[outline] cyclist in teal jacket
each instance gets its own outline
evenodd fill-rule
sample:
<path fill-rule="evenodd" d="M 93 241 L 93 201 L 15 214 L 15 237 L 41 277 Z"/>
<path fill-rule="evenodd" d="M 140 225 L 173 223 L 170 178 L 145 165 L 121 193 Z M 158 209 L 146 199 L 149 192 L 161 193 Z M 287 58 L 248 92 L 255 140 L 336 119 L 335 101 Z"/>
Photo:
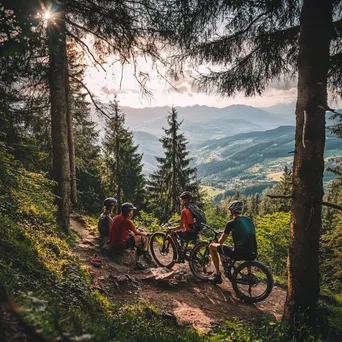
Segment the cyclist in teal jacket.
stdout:
<path fill-rule="evenodd" d="M 219 260 L 218 253 L 225 255 L 235 260 L 254 260 L 257 255 L 257 248 L 254 222 L 249 218 L 241 215 L 243 208 L 243 202 L 238 200 L 235 201 L 230 202 L 228 206 L 230 213 L 231 220 L 227 223 L 224 231 L 219 239 L 218 243 L 211 243 L 209 247 L 211 256 L 215 267 L 215 273 L 208 280 L 215 284 L 222 284 L 222 279 L 219 267 Z M 234 248 L 224 244 L 224 243 L 231 232 L 234 244 Z"/>

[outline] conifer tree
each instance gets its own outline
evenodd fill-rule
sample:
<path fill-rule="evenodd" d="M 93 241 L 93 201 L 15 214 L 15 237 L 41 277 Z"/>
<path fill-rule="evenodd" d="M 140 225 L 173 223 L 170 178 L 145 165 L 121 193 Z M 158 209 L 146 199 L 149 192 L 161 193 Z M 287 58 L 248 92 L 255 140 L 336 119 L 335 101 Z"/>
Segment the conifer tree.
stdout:
<path fill-rule="evenodd" d="M 259 205 L 261 201 L 261 199 L 259 193 L 258 193 L 251 195 L 246 198 L 246 208 L 245 215 L 251 218 L 253 218 L 259 215 Z"/>
<path fill-rule="evenodd" d="M 91 119 L 91 113 L 88 101 L 86 99 L 87 94 L 79 83 L 71 81 L 70 86 L 70 109 L 72 112 L 75 141 L 75 163 L 77 178 L 74 180 L 77 181 L 77 209 L 91 213 L 98 213 L 102 206 L 104 195 L 101 182 L 100 171 L 100 165 L 101 161 L 100 156 L 101 148 L 99 144 L 99 133 L 96 128 L 96 124 Z M 69 63 L 71 72 L 78 75 L 79 77 L 83 77 L 83 69 L 79 67 L 75 60 L 70 58 Z"/>
<path fill-rule="evenodd" d="M 125 119 L 124 114 L 119 108 L 116 98 L 110 105 L 110 109 L 112 113 L 112 118 L 106 120 L 105 135 L 103 146 L 105 158 L 104 157 L 103 180 L 107 195 L 115 196 L 118 201 L 118 208 L 120 208 L 121 204 L 128 201 L 133 203 L 139 208 L 144 208 L 144 192 L 145 180 L 142 171 L 142 155 L 137 152 L 139 146 L 134 144 L 133 137 L 133 133 L 125 127 Z"/>
<path fill-rule="evenodd" d="M 158 164 L 158 168 L 150 177 L 148 187 L 151 204 L 157 216 L 164 220 L 168 219 L 172 214 L 180 212 L 179 195 L 185 190 L 190 191 L 199 196 L 199 181 L 197 180 L 196 169 L 190 166 L 192 159 L 188 157 L 190 152 L 187 149 L 187 141 L 183 133 L 179 132 L 182 122 L 178 122 L 178 112 L 173 106 L 167 117 L 169 128 L 163 128 L 165 135 L 160 139 L 165 153 L 164 157 L 156 157 Z"/>

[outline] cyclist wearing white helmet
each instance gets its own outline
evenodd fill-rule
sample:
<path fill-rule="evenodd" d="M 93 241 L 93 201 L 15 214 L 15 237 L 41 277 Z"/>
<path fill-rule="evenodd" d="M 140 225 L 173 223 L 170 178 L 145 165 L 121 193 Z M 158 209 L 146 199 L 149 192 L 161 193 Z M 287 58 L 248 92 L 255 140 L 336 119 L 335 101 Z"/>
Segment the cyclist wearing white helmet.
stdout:
<path fill-rule="evenodd" d="M 209 247 L 211 256 L 215 267 L 215 272 L 209 279 L 212 283 L 221 284 L 222 280 L 221 273 L 219 267 L 219 260 L 218 253 L 225 255 L 235 260 L 252 260 L 256 258 L 257 254 L 257 249 L 255 231 L 255 227 L 253 221 L 249 218 L 241 215 L 243 210 L 243 202 L 239 200 L 234 201 L 229 203 L 228 208 L 230 214 L 231 220 L 227 223 L 224 231 L 219 239 L 218 243 L 211 243 Z M 234 248 L 224 244 L 224 243 L 231 232 L 234 244 Z"/>

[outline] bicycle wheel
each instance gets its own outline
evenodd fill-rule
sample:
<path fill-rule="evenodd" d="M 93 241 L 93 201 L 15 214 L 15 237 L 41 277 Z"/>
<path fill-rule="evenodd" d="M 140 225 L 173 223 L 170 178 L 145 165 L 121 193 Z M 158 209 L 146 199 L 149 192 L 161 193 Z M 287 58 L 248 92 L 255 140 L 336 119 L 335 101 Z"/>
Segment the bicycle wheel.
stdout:
<path fill-rule="evenodd" d="M 176 261 L 177 257 L 177 250 L 174 242 L 169 235 L 166 239 L 166 234 L 161 232 L 156 232 L 151 236 L 150 241 L 150 247 L 151 253 L 154 259 L 158 265 L 162 267 L 166 267 L 171 269 L 174 265 Z"/>
<path fill-rule="evenodd" d="M 189 263 L 190 269 L 193 274 L 197 279 L 202 280 L 207 280 L 212 275 L 215 270 L 209 251 L 209 247 L 207 242 L 200 242 L 194 246 L 190 255 Z"/>
<path fill-rule="evenodd" d="M 233 288 L 238 297 L 242 299 L 246 302 L 252 303 L 259 302 L 267 298 L 270 294 L 272 290 L 273 286 L 273 278 L 271 273 L 267 266 L 257 261 L 246 261 L 239 265 L 234 272 L 231 280 Z"/>

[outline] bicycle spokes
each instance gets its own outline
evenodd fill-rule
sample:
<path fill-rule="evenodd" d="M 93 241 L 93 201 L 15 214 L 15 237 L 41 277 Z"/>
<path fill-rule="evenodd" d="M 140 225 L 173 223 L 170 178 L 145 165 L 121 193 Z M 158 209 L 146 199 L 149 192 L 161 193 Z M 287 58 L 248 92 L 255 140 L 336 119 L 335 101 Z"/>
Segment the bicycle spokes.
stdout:
<path fill-rule="evenodd" d="M 260 263 L 255 262 L 250 264 L 246 263 L 242 264 L 237 269 L 235 273 L 235 284 L 234 289 L 238 295 L 247 301 L 252 302 L 256 302 L 265 299 L 269 294 L 273 286 L 273 281 L 269 271 L 266 266 Z"/>
<path fill-rule="evenodd" d="M 150 240 L 150 247 L 152 255 L 155 260 L 159 266 L 167 267 L 171 268 L 175 262 L 177 254 L 175 245 L 169 236 L 167 236 L 163 233 L 158 232 L 153 234 Z"/>
<path fill-rule="evenodd" d="M 205 280 L 214 272 L 214 268 L 209 251 L 207 243 L 203 242 L 204 243 L 200 243 L 194 247 L 193 251 L 192 251 L 189 263 L 190 263 L 190 268 L 193 273 L 198 279 Z"/>

